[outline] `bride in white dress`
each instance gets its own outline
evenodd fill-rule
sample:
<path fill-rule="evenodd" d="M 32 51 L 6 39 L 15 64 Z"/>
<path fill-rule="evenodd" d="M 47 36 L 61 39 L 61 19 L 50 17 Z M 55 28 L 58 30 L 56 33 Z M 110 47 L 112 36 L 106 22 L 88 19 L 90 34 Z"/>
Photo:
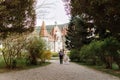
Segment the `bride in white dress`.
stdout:
<path fill-rule="evenodd" d="M 66 51 L 64 51 L 64 59 L 63 57 L 64 64 L 69 64 L 70 59 L 69 58 Z"/>

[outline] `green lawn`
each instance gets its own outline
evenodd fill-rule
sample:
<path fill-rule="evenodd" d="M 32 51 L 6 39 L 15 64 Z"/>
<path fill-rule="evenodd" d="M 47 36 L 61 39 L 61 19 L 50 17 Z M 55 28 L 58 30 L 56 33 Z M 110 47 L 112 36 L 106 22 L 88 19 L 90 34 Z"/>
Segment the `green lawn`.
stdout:
<path fill-rule="evenodd" d="M 2 57 L 0 57 L 0 73 L 12 71 L 16 71 L 21 70 L 35 68 L 49 65 L 50 63 L 51 62 L 39 63 L 36 65 L 26 65 L 25 60 L 26 59 L 21 59 L 17 60 L 17 67 L 16 68 L 11 70 L 6 68 L 5 62 L 4 61 Z"/>

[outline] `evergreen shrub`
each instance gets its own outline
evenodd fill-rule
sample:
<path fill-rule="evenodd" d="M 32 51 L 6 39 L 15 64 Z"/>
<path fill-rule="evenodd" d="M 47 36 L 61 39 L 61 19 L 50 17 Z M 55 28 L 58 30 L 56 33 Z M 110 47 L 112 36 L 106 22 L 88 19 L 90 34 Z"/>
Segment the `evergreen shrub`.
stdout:
<path fill-rule="evenodd" d="M 69 56 L 71 60 L 72 61 L 76 61 L 76 62 L 80 61 L 80 57 L 79 50 L 75 49 L 72 49 L 70 52 Z"/>

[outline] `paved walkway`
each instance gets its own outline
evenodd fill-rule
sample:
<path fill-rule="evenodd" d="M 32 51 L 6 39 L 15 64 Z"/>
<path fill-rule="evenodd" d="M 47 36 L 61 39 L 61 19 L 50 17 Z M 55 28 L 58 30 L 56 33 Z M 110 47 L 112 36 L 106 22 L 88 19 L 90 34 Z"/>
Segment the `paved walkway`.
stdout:
<path fill-rule="evenodd" d="M 65 65 L 65 64 L 60 65 L 58 61 L 52 61 L 52 64 L 48 65 L 48 66 L 36 68 L 32 69 L 19 71 L 15 71 L 7 73 L 1 73 L 0 76 L 0 80 L 120 80 L 120 78 L 115 77 L 101 72 L 91 69 L 90 69 L 86 67 L 81 66 L 74 63 L 70 63 L 69 65 Z"/>

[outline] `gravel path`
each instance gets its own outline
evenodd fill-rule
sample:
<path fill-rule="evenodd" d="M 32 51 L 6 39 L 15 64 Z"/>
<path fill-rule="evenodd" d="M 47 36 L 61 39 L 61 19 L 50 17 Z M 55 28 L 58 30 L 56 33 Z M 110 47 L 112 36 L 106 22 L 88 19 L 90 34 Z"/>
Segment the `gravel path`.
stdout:
<path fill-rule="evenodd" d="M 63 65 L 59 64 L 59 62 L 57 61 L 52 61 L 52 64 L 51 64 L 47 66 L 37 68 L 26 70 L 18 71 L 14 71 L 6 73 L 0 73 L 0 80 L 120 80 L 120 78 L 115 77 L 104 73 L 102 72 L 97 71 L 92 69 L 90 69 L 86 67 L 81 66 L 74 63 L 70 63 L 69 65 L 65 64 L 61 64 Z"/>

